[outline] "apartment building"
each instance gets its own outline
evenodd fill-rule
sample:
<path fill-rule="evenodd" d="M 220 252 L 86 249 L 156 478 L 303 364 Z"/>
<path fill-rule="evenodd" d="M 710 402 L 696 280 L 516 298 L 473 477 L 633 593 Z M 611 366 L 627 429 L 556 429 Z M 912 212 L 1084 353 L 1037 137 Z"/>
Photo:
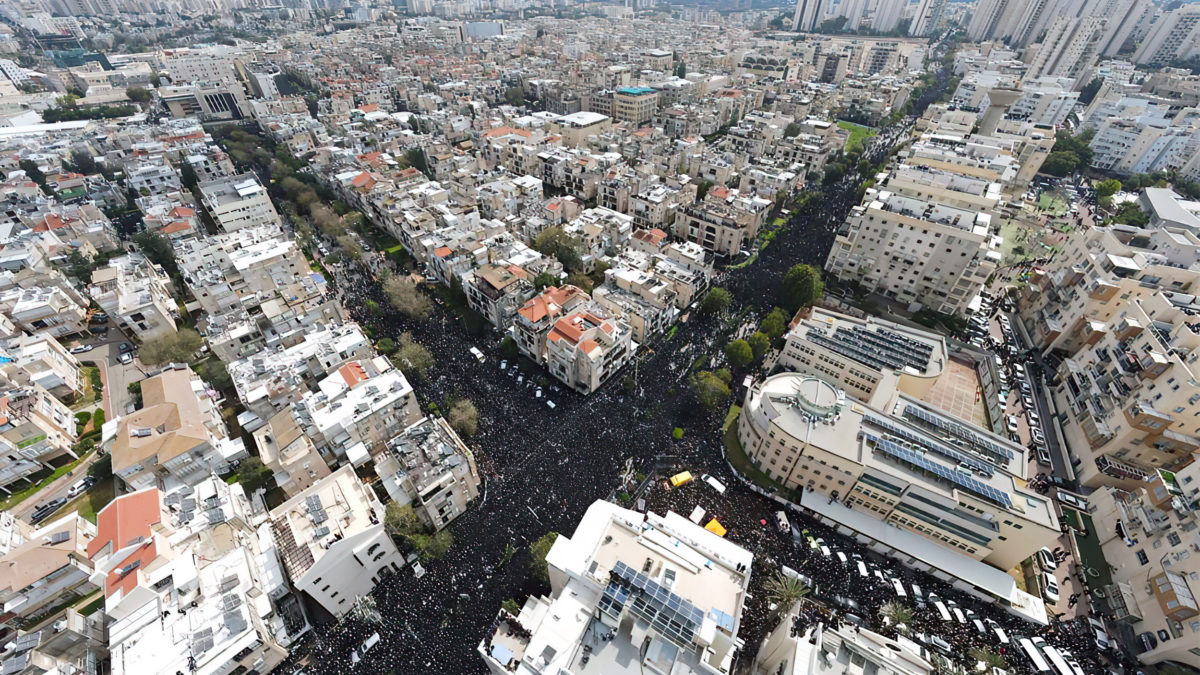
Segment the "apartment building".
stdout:
<path fill-rule="evenodd" d="M 928 184 L 924 191 L 937 196 L 915 197 L 907 187 L 901 188 L 902 179 L 895 189 L 871 188 L 867 190 L 863 204 L 855 207 L 841 227 L 824 268 L 842 279 L 856 282 L 866 288 L 903 302 L 920 305 L 945 314 L 962 314 L 981 290 L 985 281 L 996 268 L 1002 254 L 993 245 L 991 215 L 965 206 L 966 202 L 992 198 Z M 939 200 L 951 198 L 964 206 L 952 206 Z"/>
<path fill-rule="evenodd" d="M 65 290 L 53 286 L 39 287 L 13 285 L 0 291 L 0 311 L 5 315 L 19 328 L 28 333 L 56 338 L 80 332 L 86 327 L 87 307 Z"/>
<path fill-rule="evenodd" d="M 96 536 L 86 550 L 96 569 L 93 579 L 104 591 L 113 675 L 141 672 L 191 672 L 207 674 L 271 670 L 289 654 L 285 646 L 296 633 L 280 614 L 289 594 L 273 550 L 264 549 L 253 522 L 250 504 L 239 486 L 210 477 L 187 490 L 164 493 L 153 487 L 119 496 L 97 515 Z M 299 616 L 293 601 L 291 617 Z"/>
<path fill-rule="evenodd" d="M 371 488 L 360 481 L 348 464 L 269 512 L 270 528 L 276 545 L 294 589 L 304 593 L 336 619 L 342 617 L 354 607 L 358 599 L 371 593 L 383 574 L 401 572 L 404 560 L 384 526 L 384 508 Z"/>
<path fill-rule="evenodd" d="M 1198 278 L 1192 268 L 1200 241 L 1184 230 L 1169 228 L 1134 233 L 1096 228 L 1070 241 L 1062 253 L 1033 280 L 1021 302 L 1021 319 L 1038 348 L 1061 359 L 1052 389 L 1079 481 L 1090 486 L 1109 484 L 1129 488 L 1158 468 L 1171 470 L 1188 461 L 1200 442 L 1189 420 L 1200 411 L 1200 396 L 1195 393 L 1196 359 L 1200 357 L 1200 323 L 1194 318 L 1200 309 L 1193 300 Z"/>
<path fill-rule="evenodd" d="M 96 533 L 96 526 L 74 512 L 37 527 L 26 540 L 0 556 L 0 605 L 3 611 L 3 628 L 9 628 L 20 622 L 36 617 L 67 599 L 84 597 L 96 590 L 97 586 L 92 583 L 93 566 L 86 553 L 89 545 Z"/>
<path fill-rule="evenodd" d="M 577 147 L 585 144 L 589 138 L 605 133 L 611 128 L 611 118 L 601 113 L 581 111 L 562 116 L 552 120 L 548 125 L 548 130 L 552 133 L 560 136 L 562 144 L 569 147 Z M 632 112 L 639 112 L 635 105 Z"/>
<path fill-rule="evenodd" d="M 480 477 L 472 452 L 442 417 L 425 417 L 388 442 L 388 449 L 375 461 L 375 469 L 390 499 L 401 506 L 410 505 L 423 521 L 434 530 L 441 530 L 464 512 L 479 495 Z"/>
<path fill-rule="evenodd" d="M 306 392 L 316 387 L 318 381 L 351 361 L 370 358 L 374 352 L 370 341 L 356 323 L 348 322 L 323 328 L 306 333 L 302 341 L 287 347 L 280 345 L 227 364 L 227 369 L 242 405 L 261 420 L 268 420 L 276 413 L 301 400 Z"/>
<path fill-rule="evenodd" d="M 463 286 L 469 306 L 500 331 L 506 331 L 511 324 L 517 311 L 534 293 L 534 288 L 525 270 L 515 265 L 505 265 L 485 264 L 468 273 L 463 280 Z"/>
<path fill-rule="evenodd" d="M 798 602 L 793 608 L 782 610 L 780 623 L 764 638 L 754 659 L 751 675 L 778 675 L 782 673 L 818 675 L 852 675 L 856 673 L 887 673 L 891 675 L 932 675 L 937 672 L 934 666 L 908 645 L 856 625 L 812 625 L 801 631 L 796 630 L 797 620 L 807 624 L 801 616 L 802 604 Z"/>
<path fill-rule="evenodd" d="M 1024 448 L 983 429 L 952 418 L 900 392 L 882 408 L 867 407 L 824 379 L 795 373 L 781 373 L 750 389 L 738 425 L 738 437 L 753 464 L 787 489 L 814 494 L 818 500 L 840 500 L 852 512 L 922 536 L 926 541 L 1007 572 L 1044 545 L 1052 545 L 1060 533 L 1057 517 L 1050 501 L 1026 487 L 1028 465 Z"/>
<path fill-rule="evenodd" d="M 726 188 L 719 186 L 710 190 L 701 203 L 682 206 L 677 210 L 672 232 L 676 238 L 696 243 L 719 256 L 732 257 L 737 255 L 754 240 L 769 211 L 771 202 L 757 197 L 736 197 Z"/>
<path fill-rule="evenodd" d="M 177 329 L 175 318 L 179 310 L 171 294 L 171 280 L 161 266 L 153 263 L 141 253 L 131 253 L 124 256 L 110 260 L 108 266 L 93 271 L 89 291 L 91 298 L 126 332 L 143 341 L 173 332 Z"/>
<path fill-rule="evenodd" d="M 543 672 L 592 670 L 617 675 L 651 672 L 688 672 L 729 675 L 744 643 L 738 634 L 754 556 L 748 551 L 677 514 L 639 513 L 599 500 L 589 506 L 572 537 L 559 536 L 547 556 L 551 586 L 550 596 L 528 598 L 517 616 L 501 610 L 494 632 L 483 639 L 477 649 L 493 675 L 532 675 Z M 613 639 L 599 639 L 610 633 Z"/>
<path fill-rule="evenodd" d="M 280 220 L 266 189 L 253 174 L 241 174 L 236 176 L 219 178 L 199 184 L 203 205 L 216 224 L 225 232 L 231 232 L 247 227 L 272 224 L 279 225 Z"/>
<path fill-rule="evenodd" d="M 346 459 L 358 467 L 385 449 L 386 442 L 421 417 L 414 392 L 404 375 L 384 356 L 347 362 L 318 382 L 316 391 L 307 392 L 292 408 L 301 427 L 327 461 Z"/>
<path fill-rule="evenodd" d="M 194 485 L 212 474 L 227 472 L 233 463 L 248 456 L 241 437 L 231 438 L 220 413 L 220 402 L 199 376 L 186 366 L 177 364 L 141 382 L 143 407 L 122 419 L 114 438 L 109 439 L 113 473 L 130 489 L 137 490 L 158 486 L 168 488 L 177 484 Z"/>
<path fill-rule="evenodd" d="M 267 418 L 264 424 L 252 432 L 259 457 L 265 466 L 272 470 L 276 485 L 289 497 L 308 489 L 315 483 L 331 473 L 327 463 L 300 426 L 290 410 L 282 410 Z"/>
<path fill-rule="evenodd" d="M 636 347 L 630 327 L 623 321 L 602 316 L 599 310 L 584 309 L 566 315 L 554 322 L 546 338 L 546 351 L 545 362 L 551 374 L 568 386 L 584 394 L 592 393 L 633 358 Z"/>
<path fill-rule="evenodd" d="M 66 458 L 73 459 L 77 457 L 73 444 L 77 437 L 75 420 L 71 409 L 43 388 L 35 384 L 23 386 L 9 386 L 0 388 L 0 437 L 20 450 L 21 457 L 45 463 Z"/>
<path fill-rule="evenodd" d="M 938 334 L 905 326 L 874 317 L 860 319 L 814 306 L 786 335 L 784 347 L 777 361 L 778 367 L 833 382 L 850 396 L 880 409 L 899 391 L 918 399 L 925 396 L 945 370 L 949 356 L 945 338 Z"/>
<path fill-rule="evenodd" d="M 659 94 L 657 90 L 649 87 L 623 87 L 617 89 L 613 96 L 613 117 L 619 121 L 627 122 L 635 126 L 643 125 L 653 120 L 657 107 Z"/>
<path fill-rule="evenodd" d="M 1094 523 L 1106 525 L 1095 528 L 1112 581 L 1105 589 L 1106 602 L 1118 624 L 1126 625 L 1135 638 L 1138 660 L 1147 665 L 1170 663 L 1200 669 L 1200 659 L 1195 646 L 1200 638 L 1200 605 L 1195 594 L 1200 590 L 1200 542 L 1197 501 L 1200 496 L 1200 463 L 1194 455 L 1190 463 L 1176 471 L 1154 470 L 1128 490 L 1111 487 L 1102 488 L 1088 495 L 1089 509 Z"/>
<path fill-rule="evenodd" d="M 547 340 L 554 324 L 558 319 L 590 303 L 590 296 L 579 288 L 571 285 L 565 285 L 558 287 L 548 287 L 525 303 L 518 311 L 514 323 L 514 335 L 521 353 L 540 365 L 546 365 Z"/>
<path fill-rule="evenodd" d="M 9 361 L 0 365 L 0 371 L 5 379 L 20 385 L 35 384 L 49 392 L 60 400 L 69 402 L 74 400 L 84 387 L 83 371 L 78 359 L 52 337 L 23 334 L 11 339 L 0 351 Z"/>
<path fill-rule="evenodd" d="M 629 326 L 634 342 L 640 344 L 665 331 L 674 321 L 678 313 L 675 290 L 669 281 L 660 278 L 651 272 L 619 265 L 605 271 L 605 283 L 593 289 L 592 297 L 596 304 L 610 315 L 619 319 Z"/>
<path fill-rule="evenodd" d="M 1200 53 L 1200 6 L 1184 5 L 1163 13 L 1150 25 L 1149 32 L 1141 42 L 1133 56 L 1133 62 L 1143 65 L 1167 65 L 1172 63 L 1185 61 Z"/>

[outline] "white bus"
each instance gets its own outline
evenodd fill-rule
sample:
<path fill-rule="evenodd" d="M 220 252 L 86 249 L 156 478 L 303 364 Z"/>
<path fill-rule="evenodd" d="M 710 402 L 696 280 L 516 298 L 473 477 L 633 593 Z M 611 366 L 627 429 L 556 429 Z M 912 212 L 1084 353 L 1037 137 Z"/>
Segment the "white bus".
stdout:
<path fill-rule="evenodd" d="M 1066 660 L 1053 646 L 1043 643 L 1040 646 L 1047 657 L 1055 672 L 1059 675 L 1076 675 Z"/>
<path fill-rule="evenodd" d="M 1031 663 L 1032 671 L 1036 673 L 1053 673 L 1042 654 L 1033 644 L 1031 640 L 1027 638 L 1020 638 L 1018 643 L 1028 659 Z"/>
<path fill-rule="evenodd" d="M 938 613 L 943 621 L 950 621 L 952 617 L 943 602 L 937 599 L 934 603 Z"/>

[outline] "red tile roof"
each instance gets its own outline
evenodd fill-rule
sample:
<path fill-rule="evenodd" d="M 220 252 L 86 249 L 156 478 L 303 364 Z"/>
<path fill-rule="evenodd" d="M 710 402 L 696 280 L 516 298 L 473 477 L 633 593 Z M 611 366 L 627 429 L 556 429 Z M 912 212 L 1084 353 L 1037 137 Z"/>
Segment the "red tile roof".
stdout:
<path fill-rule="evenodd" d="M 160 492 L 154 487 L 117 497 L 97 514 L 97 535 L 88 545 L 87 551 L 89 558 L 93 558 L 108 545 L 112 544 L 113 552 L 129 545 L 140 537 L 149 537 L 152 533 L 152 526 L 161 522 Z"/>
<path fill-rule="evenodd" d="M 369 379 L 369 377 L 359 362 L 351 362 L 341 367 L 338 372 L 346 382 L 349 387 L 354 387 L 357 383 Z"/>

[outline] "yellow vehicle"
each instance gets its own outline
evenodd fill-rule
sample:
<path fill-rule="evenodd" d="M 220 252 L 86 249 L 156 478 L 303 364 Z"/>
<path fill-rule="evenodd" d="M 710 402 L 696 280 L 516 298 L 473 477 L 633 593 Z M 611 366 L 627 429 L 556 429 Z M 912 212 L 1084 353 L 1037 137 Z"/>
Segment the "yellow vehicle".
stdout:
<path fill-rule="evenodd" d="M 726 533 L 726 529 L 715 519 L 712 519 L 706 524 L 705 529 L 718 535 L 723 537 Z"/>
<path fill-rule="evenodd" d="M 689 472 L 685 471 L 675 475 L 670 478 L 670 482 L 672 486 L 677 488 L 692 481 L 693 477 Z"/>

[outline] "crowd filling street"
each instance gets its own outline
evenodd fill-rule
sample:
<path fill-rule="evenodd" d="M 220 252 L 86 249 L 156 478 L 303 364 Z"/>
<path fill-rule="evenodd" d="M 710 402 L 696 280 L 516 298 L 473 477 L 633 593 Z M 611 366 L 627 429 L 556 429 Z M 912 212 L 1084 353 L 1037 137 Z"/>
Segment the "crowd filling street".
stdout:
<path fill-rule="evenodd" d="M 334 272 L 345 307 L 380 338 L 408 332 L 431 351 L 436 362 L 428 381 L 415 385 L 423 399 L 439 403 L 449 396 L 468 397 L 480 412 L 480 432 L 472 439 L 487 483 L 478 505 L 452 525 L 454 544 L 446 556 L 425 565 L 427 572 L 417 579 L 409 570 L 382 580 L 373 598 L 377 613 L 360 614 L 316 631 L 311 649 L 295 649 L 292 661 L 306 672 L 386 672 L 401 666 L 426 672 L 468 673 L 486 670 L 475 650 L 504 600 L 548 591 L 527 576 L 523 559 L 511 556 L 548 532 L 570 532 L 588 504 L 599 498 L 614 498 L 619 478 L 631 466 L 652 476 L 637 496 L 648 510 L 687 513 L 700 504 L 729 529 L 726 537 L 756 553 L 754 575 L 739 634 L 747 644 L 739 658 L 748 659 L 781 616 L 761 592 L 763 581 L 783 566 L 802 574 L 813 590 L 795 628 L 801 634 L 814 624 L 849 623 L 895 635 L 897 628 L 884 626 L 879 607 L 886 601 L 899 600 L 913 610 L 907 634 L 954 662 L 974 668 L 970 650 L 981 647 L 1002 656 L 1015 672 L 1023 671 L 1018 636 L 1040 637 L 1070 653 L 1086 672 L 1127 671 L 1132 662 L 1113 651 L 1099 649 L 1085 617 L 1040 628 L 983 604 L 922 573 L 913 572 L 824 527 L 797 510 L 790 511 L 792 525 L 786 533 L 773 526 L 777 503 L 744 486 L 726 463 L 718 430 L 724 411 L 706 414 L 690 399 L 685 379 L 689 365 L 698 354 L 717 354 L 726 325 L 719 319 L 692 318 L 672 338 L 651 346 L 627 372 L 636 376 L 633 388 L 611 382 L 589 398 L 553 389 L 554 408 L 501 373 L 498 335 L 468 336 L 444 305 L 430 321 L 413 322 L 392 311 L 373 272 L 360 263 L 344 263 Z M 840 223 L 857 199 L 860 176 L 852 173 L 826 189 L 819 205 L 791 214 L 787 232 L 762 251 L 753 264 L 721 274 L 717 281 L 732 293 L 735 307 L 762 314 L 772 306 L 784 271 L 797 262 L 821 264 Z M 881 161 L 912 125 L 911 117 L 870 140 L 865 158 Z M 699 481 L 671 491 L 663 477 L 681 469 L 713 475 L 729 488 L 721 495 Z M 364 654 L 358 647 L 375 632 L 381 640 Z M 898 599 L 893 578 L 905 588 L 920 587 Z M 931 609 L 938 605 L 954 609 L 949 619 Z M 687 430 L 683 439 L 672 439 L 674 426 Z M 483 364 L 469 350 L 473 345 L 485 354 Z M 859 574 L 860 560 L 869 574 Z M 986 625 L 972 618 L 988 616 Z"/>

